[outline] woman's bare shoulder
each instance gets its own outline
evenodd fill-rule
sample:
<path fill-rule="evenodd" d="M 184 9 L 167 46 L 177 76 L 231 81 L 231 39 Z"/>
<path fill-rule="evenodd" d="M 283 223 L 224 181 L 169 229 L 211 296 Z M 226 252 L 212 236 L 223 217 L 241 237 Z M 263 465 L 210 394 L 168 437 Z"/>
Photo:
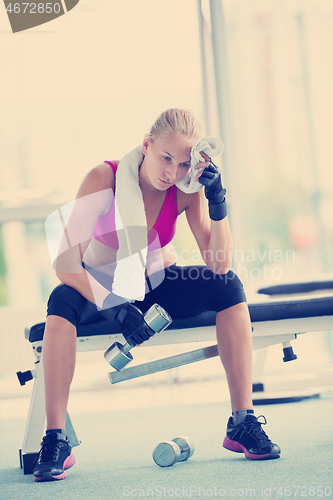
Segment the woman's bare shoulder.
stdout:
<path fill-rule="evenodd" d="M 181 213 L 192 205 L 196 205 L 200 203 L 199 201 L 201 197 L 200 194 L 202 190 L 198 192 L 194 193 L 186 193 L 177 188 L 177 203 L 178 211 L 179 215 Z"/>
<path fill-rule="evenodd" d="M 115 177 L 112 168 L 106 163 L 101 163 L 92 168 L 85 176 L 82 182 L 78 192 L 78 197 L 84 196 L 88 194 L 94 193 L 112 188 L 114 190 L 115 181 Z M 115 161 L 114 163 L 118 164 L 119 162 Z"/>

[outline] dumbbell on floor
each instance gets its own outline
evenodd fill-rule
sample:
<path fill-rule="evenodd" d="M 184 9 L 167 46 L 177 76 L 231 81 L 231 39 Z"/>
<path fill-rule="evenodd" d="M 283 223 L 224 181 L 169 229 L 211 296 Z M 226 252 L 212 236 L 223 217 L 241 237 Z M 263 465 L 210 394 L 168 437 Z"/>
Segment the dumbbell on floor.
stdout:
<path fill-rule="evenodd" d="M 141 320 L 145 323 L 145 327 L 151 331 L 151 336 L 161 332 L 171 324 L 172 320 L 170 316 L 162 307 L 155 303 L 143 316 Z M 107 362 L 118 371 L 121 371 L 127 364 L 133 360 L 133 357 L 129 351 L 135 346 L 126 343 L 125 345 L 115 342 L 105 351 L 104 356 Z"/>
<path fill-rule="evenodd" d="M 155 448 L 153 452 L 153 458 L 156 464 L 162 467 L 172 466 L 174 463 L 184 461 L 188 459 L 193 455 L 194 449 L 194 445 L 191 441 L 187 436 L 179 436 L 170 441 L 165 441 L 158 444 Z"/>

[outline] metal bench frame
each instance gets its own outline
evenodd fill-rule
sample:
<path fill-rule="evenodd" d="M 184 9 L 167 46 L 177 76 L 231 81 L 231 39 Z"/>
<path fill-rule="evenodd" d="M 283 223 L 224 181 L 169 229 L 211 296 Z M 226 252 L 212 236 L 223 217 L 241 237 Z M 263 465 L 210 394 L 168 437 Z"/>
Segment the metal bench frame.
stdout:
<path fill-rule="evenodd" d="M 282 343 L 284 348 L 290 347 L 290 342 L 299 334 L 310 332 L 333 330 L 333 296 L 323 298 L 281 301 L 268 301 L 261 304 L 249 304 L 253 335 L 253 350 L 260 349 L 273 345 Z M 20 462 L 25 474 L 32 473 L 33 462 L 39 450 L 45 424 L 45 407 L 42 348 L 43 340 L 35 340 L 32 345 L 36 358 L 35 369 L 31 371 L 31 378 L 34 378 L 34 384 L 22 447 L 20 451 Z M 187 328 L 172 328 L 173 324 L 165 331 L 153 337 L 145 344 L 151 346 L 185 343 L 216 341 L 215 324 L 211 321 L 210 326 L 203 326 Z M 95 335 L 92 330 L 90 335 L 77 336 L 77 352 L 94 351 L 105 351 L 114 341 L 126 342 L 120 333 L 102 334 Z M 68 414 L 67 415 L 66 427 L 72 446 L 80 444 L 75 432 Z M 25 337 L 31 341 L 30 334 L 37 322 L 25 328 Z M 319 310 L 318 315 L 311 315 L 311 306 L 315 311 Z M 267 314 L 277 319 L 265 319 Z M 287 317 L 290 315 L 299 317 Z"/>

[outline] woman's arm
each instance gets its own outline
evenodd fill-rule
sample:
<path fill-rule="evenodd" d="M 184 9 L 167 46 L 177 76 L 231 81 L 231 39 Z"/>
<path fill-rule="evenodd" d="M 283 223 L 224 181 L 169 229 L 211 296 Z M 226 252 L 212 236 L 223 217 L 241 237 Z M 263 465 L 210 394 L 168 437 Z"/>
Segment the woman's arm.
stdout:
<path fill-rule="evenodd" d="M 82 259 L 93 235 L 96 224 L 99 216 L 106 208 L 109 205 L 114 192 L 114 175 L 112 169 L 106 164 L 101 164 L 91 170 L 84 179 L 78 191 L 71 214 L 65 228 L 57 257 L 54 263 L 56 274 L 61 282 L 75 289 L 85 298 L 101 307 L 105 298 L 110 293 L 85 271 L 82 266 Z"/>
<path fill-rule="evenodd" d="M 188 223 L 199 247 L 203 260 L 215 274 L 225 274 L 231 269 L 232 263 L 232 257 L 233 245 L 231 233 L 227 215 L 224 219 L 217 221 L 211 220 L 209 216 L 208 203 L 204 193 L 204 189 L 201 189 L 200 191 L 189 196 L 190 200 L 185 210 Z"/>

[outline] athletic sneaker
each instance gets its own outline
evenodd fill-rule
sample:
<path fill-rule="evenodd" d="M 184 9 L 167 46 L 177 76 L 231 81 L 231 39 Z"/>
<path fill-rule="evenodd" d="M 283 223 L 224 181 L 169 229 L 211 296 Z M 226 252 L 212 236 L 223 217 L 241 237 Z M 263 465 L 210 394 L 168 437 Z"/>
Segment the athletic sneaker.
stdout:
<path fill-rule="evenodd" d="M 241 453 L 245 453 L 246 458 L 251 459 L 258 460 L 275 459 L 280 457 L 280 448 L 270 440 L 260 425 L 266 425 L 267 422 L 265 417 L 261 414 L 258 418 L 251 414 L 248 414 L 244 422 L 242 422 L 234 426 L 232 417 L 230 417 L 227 426 L 226 436 L 223 442 L 223 447 L 231 451 Z M 259 421 L 260 416 L 264 418 L 264 422 Z"/>
<path fill-rule="evenodd" d="M 64 479 L 67 475 L 65 470 L 73 466 L 75 462 L 75 458 L 72 451 L 68 438 L 64 439 L 64 436 L 60 433 L 51 433 L 44 436 L 39 453 L 38 453 L 33 471 L 35 481 L 50 481 Z"/>

